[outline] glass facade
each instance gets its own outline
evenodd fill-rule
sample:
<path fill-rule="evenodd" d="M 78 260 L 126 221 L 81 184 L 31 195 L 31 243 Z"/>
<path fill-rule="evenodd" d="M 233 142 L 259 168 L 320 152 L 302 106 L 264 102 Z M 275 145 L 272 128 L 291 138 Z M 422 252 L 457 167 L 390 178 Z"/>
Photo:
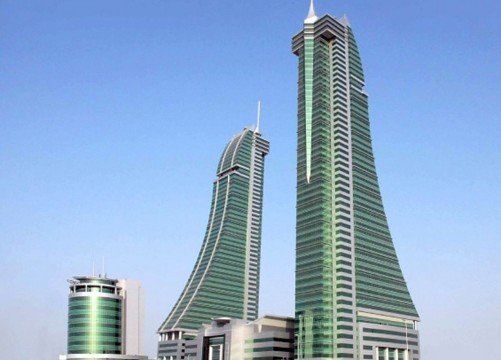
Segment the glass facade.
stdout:
<path fill-rule="evenodd" d="M 224 316 L 250 320 L 256 319 L 258 313 L 261 222 L 263 183 L 264 159 L 269 150 L 269 144 L 257 131 L 245 129 L 231 140 L 225 148 L 217 168 L 217 178 L 214 184 L 209 219 L 204 240 L 195 265 L 184 290 L 167 318 L 159 329 L 160 336 L 172 329 L 178 329 L 195 331 L 205 323 L 210 323 L 212 318 Z"/>
<path fill-rule="evenodd" d="M 419 319 L 400 268 L 389 230 L 380 193 L 372 149 L 368 111 L 368 100 L 364 90 L 364 77 L 356 41 L 346 18 L 337 19 L 327 15 L 321 18 L 306 19 L 303 31 L 293 38 L 293 51 L 298 57 L 298 115 L 296 249 L 296 358 L 301 359 L 338 359 L 373 358 L 372 348 L 382 341 L 407 344 L 410 336 L 416 336 L 415 322 Z M 359 332 L 382 328 L 389 330 L 410 327 L 409 332 L 395 332 L 386 338 L 357 342 Z"/>
<path fill-rule="evenodd" d="M 68 317 L 68 354 L 122 354 L 122 309 L 123 297 L 118 295 L 117 280 L 89 277 L 82 277 L 73 279 L 70 289 Z"/>

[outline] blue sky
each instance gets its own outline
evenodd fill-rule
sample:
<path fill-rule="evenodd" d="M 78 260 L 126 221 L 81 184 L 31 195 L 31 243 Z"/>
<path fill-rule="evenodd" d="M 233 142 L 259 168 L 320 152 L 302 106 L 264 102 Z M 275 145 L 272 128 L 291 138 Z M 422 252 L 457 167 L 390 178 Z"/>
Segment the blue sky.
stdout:
<path fill-rule="evenodd" d="M 177 298 L 191 270 L 205 230 L 217 160 L 230 136 L 255 121 L 257 99 L 263 100 L 262 133 L 272 144 L 266 165 L 261 280 L 261 313 L 293 315 L 294 273 L 296 80 L 297 61 L 290 48 L 292 35 L 299 31 L 308 8 L 307 0 L 185 1 L 0 1 L 0 243 L 0 358 L 53 359 L 66 350 L 67 277 L 89 273 L 104 254 L 109 276 L 140 279 L 147 292 L 146 342 L 148 355 L 155 355 L 155 331 Z M 346 1 L 316 0 L 318 14 L 348 15 L 359 46 L 367 80 L 374 151 L 385 207 L 402 268 L 421 317 L 422 352 L 424 360 L 492 358 L 492 347 L 501 332 L 501 230 L 500 219 L 501 139 L 500 110 L 501 51 L 500 6 L 495 0 L 459 1 Z"/>

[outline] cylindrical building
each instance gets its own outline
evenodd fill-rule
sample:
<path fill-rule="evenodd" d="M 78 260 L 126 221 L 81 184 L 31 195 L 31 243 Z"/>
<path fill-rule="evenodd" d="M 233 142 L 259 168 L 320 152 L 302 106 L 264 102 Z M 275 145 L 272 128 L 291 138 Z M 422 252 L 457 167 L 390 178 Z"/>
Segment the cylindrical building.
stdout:
<path fill-rule="evenodd" d="M 74 277 L 70 282 L 68 329 L 68 354 L 122 354 L 122 330 L 122 319 L 123 297 L 117 284 L 119 280 L 90 276 L 88 277 Z"/>

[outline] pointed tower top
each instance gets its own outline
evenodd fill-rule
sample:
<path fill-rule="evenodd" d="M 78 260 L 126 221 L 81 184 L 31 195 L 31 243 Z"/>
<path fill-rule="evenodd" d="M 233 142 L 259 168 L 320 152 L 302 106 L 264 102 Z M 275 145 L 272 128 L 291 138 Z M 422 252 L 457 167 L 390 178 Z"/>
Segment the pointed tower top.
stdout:
<path fill-rule="evenodd" d="M 313 0 L 310 0 L 310 6 L 308 15 L 306 19 L 305 18 L 305 23 L 314 23 L 318 18 L 315 13 L 314 2 Z"/>
<path fill-rule="evenodd" d="M 308 18 L 316 16 L 315 11 L 314 5 L 314 1 L 312 0 L 310 2 L 310 6 L 308 15 L 307 19 Z"/>
<path fill-rule="evenodd" d="M 346 26 L 350 26 L 350 23 L 346 14 L 340 19 L 340 21 L 341 23 Z"/>
<path fill-rule="evenodd" d="M 261 102 L 259 99 L 258 103 L 257 118 L 257 122 L 255 131 L 256 133 L 260 133 L 260 127 L 261 109 Z"/>

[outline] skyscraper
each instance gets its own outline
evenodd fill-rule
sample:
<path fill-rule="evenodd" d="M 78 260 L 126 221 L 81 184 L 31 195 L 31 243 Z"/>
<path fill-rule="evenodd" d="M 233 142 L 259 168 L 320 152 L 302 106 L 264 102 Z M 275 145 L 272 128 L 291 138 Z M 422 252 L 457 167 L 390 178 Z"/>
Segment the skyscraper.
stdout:
<path fill-rule="evenodd" d="M 81 360 L 99 359 L 116 360 L 147 360 L 146 356 L 139 355 L 143 352 L 141 347 L 143 324 L 143 293 L 139 282 L 128 280 L 119 280 L 98 276 L 81 276 L 70 279 L 70 286 L 68 318 L 68 354 L 59 357 L 64 360 L 76 359 Z"/>
<path fill-rule="evenodd" d="M 419 318 L 402 273 L 389 230 L 382 202 L 374 161 L 369 123 L 367 95 L 364 91 L 365 80 L 356 42 L 347 18 L 337 19 L 329 15 L 317 17 L 312 3 L 302 31 L 292 38 L 293 53 L 299 58 L 298 105 L 296 262 L 296 355 L 297 359 L 420 359 L 417 326 Z"/>
<path fill-rule="evenodd" d="M 192 272 L 179 298 L 168 316 L 159 329 L 160 339 L 158 357 L 168 359 L 181 351 L 185 340 L 193 339 L 202 324 L 208 324 L 215 317 L 230 317 L 247 320 L 255 320 L 258 314 L 261 229 L 264 159 L 269 150 L 269 143 L 261 137 L 259 131 L 247 128 L 232 138 L 225 148 L 218 164 L 214 184 L 209 219 L 204 240 Z"/>

